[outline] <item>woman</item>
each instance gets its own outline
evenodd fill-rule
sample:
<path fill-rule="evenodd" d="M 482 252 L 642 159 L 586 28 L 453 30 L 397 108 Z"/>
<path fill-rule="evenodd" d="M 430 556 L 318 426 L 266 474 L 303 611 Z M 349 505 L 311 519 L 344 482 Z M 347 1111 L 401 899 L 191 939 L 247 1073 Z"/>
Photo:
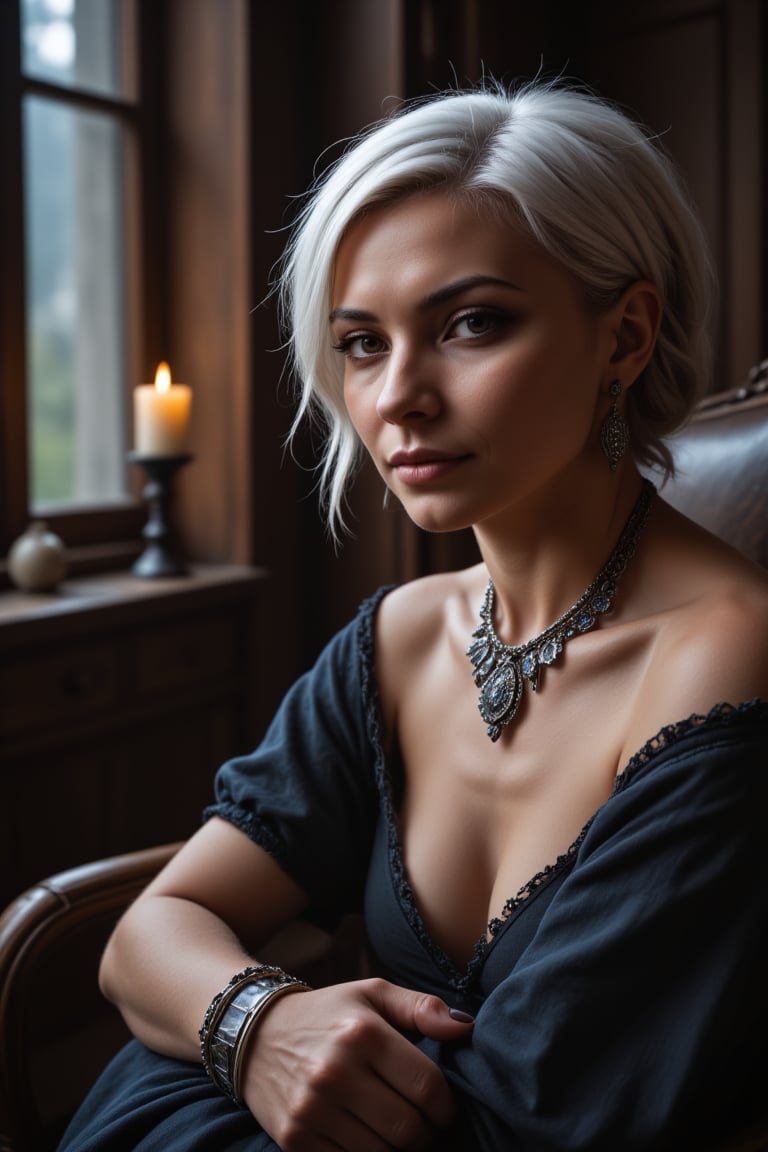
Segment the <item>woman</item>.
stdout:
<path fill-rule="evenodd" d="M 362 137 L 317 188 L 295 232 L 282 278 L 295 362 L 304 390 L 298 419 L 318 411 L 329 430 L 323 480 L 334 528 L 361 444 L 413 521 L 431 532 L 473 527 L 483 561 L 467 571 L 429 577 L 373 597 L 290 693 L 259 750 L 220 769 L 208 820 L 122 920 L 104 955 L 101 984 L 138 1037 L 101 1078 L 62 1148 L 253 1149 L 364 1152 L 417 1148 L 581 1152 L 708 1148 L 758 1118 L 766 1017 L 762 984 L 766 867 L 760 839 L 768 791 L 762 753 L 768 728 L 768 600 L 764 573 L 670 508 L 641 477 L 638 464 L 671 465 L 664 439 L 692 409 L 708 365 L 709 275 L 700 230 L 667 162 L 641 131 L 610 106 L 582 93 L 535 85 L 517 92 L 455 93 L 416 105 Z M 362 907 L 383 978 L 314 990 L 257 961 L 266 939 L 301 913 L 328 925 Z"/>

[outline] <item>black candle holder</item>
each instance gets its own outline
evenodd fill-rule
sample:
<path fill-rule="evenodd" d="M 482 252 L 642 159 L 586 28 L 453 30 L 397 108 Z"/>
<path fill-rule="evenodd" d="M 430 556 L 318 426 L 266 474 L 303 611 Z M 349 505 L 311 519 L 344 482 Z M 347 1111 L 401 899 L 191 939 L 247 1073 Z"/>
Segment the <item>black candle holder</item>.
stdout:
<path fill-rule="evenodd" d="M 138 577 L 151 579 L 182 576 L 187 574 L 187 569 L 176 546 L 170 524 L 170 513 L 173 479 L 178 470 L 194 458 L 191 454 L 160 456 L 145 455 L 137 452 L 128 452 L 127 459 L 143 468 L 148 478 L 142 493 L 149 506 L 149 516 L 142 533 L 147 544 L 145 550 L 132 566 L 133 573 Z"/>

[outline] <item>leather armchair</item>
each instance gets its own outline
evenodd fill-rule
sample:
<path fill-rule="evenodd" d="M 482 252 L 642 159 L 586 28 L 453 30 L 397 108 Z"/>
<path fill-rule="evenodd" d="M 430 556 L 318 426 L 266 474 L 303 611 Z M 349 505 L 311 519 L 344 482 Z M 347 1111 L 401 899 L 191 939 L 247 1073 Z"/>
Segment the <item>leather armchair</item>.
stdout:
<path fill-rule="evenodd" d="M 100 955 L 116 919 L 174 853 L 175 844 L 81 866 L 49 878 L 21 894 L 0 916 L 0 1152 L 43 1152 L 54 1147 L 68 1119 L 110 1056 L 128 1039 L 128 1032 L 118 1013 L 101 997 L 96 979 Z"/>
<path fill-rule="evenodd" d="M 55 1148 L 67 1122 L 111 1056 L 131 1037 L 117 1010 L 101 996 L 98 986 L 98 967 L 102 951 L 117 919 L 181 845 L 169 844 L 86 864 L 54 875 L 24 892 L 0 915 L 0 1152 L 46 1152 Z M 314 986 L 367 975 L 369 971 L 360 923 L 351 917 L 332 937 L 307 923 L 293 925 L 264 948 L 263 958 L 307 979 Z"/>
<path fill-rule="evenodd" d="M 706 399 L 699 407 L 694 418 L 670 443 L 678 474 L 660 490 L 666 500 L 762 565 L 768 568 L 768 359 L 753 368 L 742 386 Z"/>

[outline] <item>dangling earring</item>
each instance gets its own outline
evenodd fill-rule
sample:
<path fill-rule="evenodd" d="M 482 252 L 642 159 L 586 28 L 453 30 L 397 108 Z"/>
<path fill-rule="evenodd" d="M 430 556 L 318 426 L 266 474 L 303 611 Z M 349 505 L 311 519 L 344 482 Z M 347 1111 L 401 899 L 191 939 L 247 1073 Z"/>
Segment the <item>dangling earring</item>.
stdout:
<path fill-rule="evenodd" d="M 613 472 L 626 452 L 629 442 L 629 428 L 626 420 L 617 408 L 617 400 L 623 387 L 618 379 L 610 384 L 609 392 L 612 401 L 610 410 L 601 427 L 601 447 Z"/>
<path fill-rule="evenodd" d="M 382 505 L 382 509 L 385 510 L 388 508 L 389 502 L 390 491 L 387 485 L 385 483 Z"/>

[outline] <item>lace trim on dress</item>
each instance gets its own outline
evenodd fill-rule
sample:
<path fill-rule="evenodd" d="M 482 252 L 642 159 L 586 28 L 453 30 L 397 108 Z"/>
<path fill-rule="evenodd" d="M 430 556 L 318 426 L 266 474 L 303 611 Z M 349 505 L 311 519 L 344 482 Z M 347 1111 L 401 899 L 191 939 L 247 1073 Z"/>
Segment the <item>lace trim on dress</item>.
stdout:
<path fill-rule="evenodd" d="M 384 750 L 379 692 L 374 673 L 374 623 L 377 606 L 391 586 L 379 591 L 361 606 L 360 621 L 361 688 L 368 735 L 374 758 L 374 769 L 387 831 L 390 873 L 397 891 L 400 906 L 413 933 L 452 987 L 459 991 L 470 983 L 472 974 L 479 965 L 479 954 L 473 957 L 466 973 L 462 973 L 430 936 L 422 919 L 406 874 L 399 832 L 399 821 L 393 797 L 393 783 Z"/>
<path fill-rule="evenodd" d="M 623 771 L 617 776 L 612 792 L 612 796 L 624 790 L 638 770 L 650 764 L 657 756 L 693 730 L 706 726 L 714 728 L 727 727 L 736 719 L 754 711 L 759 714 L 764 708 L 768 712 L 768 704 L 757 699 L 734 706 L 725 702 L 714 707 L 706 714 L 694 714 L 683 720 L 664 727 L 632 756 Z M 521 888 L 517 894 L 506 902 L 499 917 L 492 919 L 487 927 L 490 937 L 496 936 L 511 915 L 548 881 L 573 862 L 594 820 L 594 815 L 583 828 L 574 842 L 556 861 L 537 874 Z"/>
<path fill-rule="evenodd" d="M 579 850 L 597 814 L 593 815 L 567 850 L 530 880 L 504 904 L 500 914 L 489 922 L 486 933 L 478 940 L 466 970 L 463 974 L 430 936 L 422 919 L 406 874 L 399 832 L 399 823 L 392 792 L 392 782 L 383 746 L 379 694 L 373 671 L 375 651 L 373 631 L 376 610 L 383 596 L 391 590 L 391 586 L 380 590 L 360 607 L 361 687 L 369 738 L 374 756 L 374 768 L 388 834 L 388 850 L 391 874 L 397 889 L 401 906 L 413 933 L 457 992 L 466 992 L 477 981 L 488 950 L 493 940 L 516 912 L 551 881 L 574 863 Z M 751 712 L 768 711 L 768 703 L 757 699 L 734 706 L 726 703 L 717 705 L 704 715 L 694 714 L 686 719 L 664 727 L 635 753 L 615 781 L 612 796 L 623 790 L 638 771 L 693 729 L 705 726 L 724 727 Z"/>
<path fill-rule="evenodd" d="M 592 822 L 591 820 L 584 827 L 577 838 L 564 853 L 560 854 L 554 863 L 548 865 L 533 877 L 512 897 L 505 902 L 499 917 L 492 918 L 489 922 L 487 930 L 488 934 L 491 938 L 496 935 L 515 911 L 550 880 L 573 862 Z"/>
<path fill-rule="evenodd" d="M 375 652 L 374 625 L 376 609 L 389 588 L 381 590 L 362 605 L 360 617 L 361 688 L 369 740 L 374 754 L 374 766 L 387 832 L 390 873 L 398 894 L 399 903 L 413 934 L 455 991 L 460 994 L 468 994 L 479 979 L 488 949 L 494 937 L 517 908 L 573 862 L 589 825 L 585 826 L 574 844 L 551 865 L 531 879 L 516 895 L 507 901 L 500 917 L 494 919 L 476 943 L 466 970 L 462 971 L 431 937 L 422 918 L 406 873 L 399 831 L 399 820 L 393 797 L 393 782 L 384 751 L 378 686 L 373 673 Z"/>
<path fill-rule="evenodd" d="M 237 803 L 209 805 L 203 812 L 203 820 L 207 821 L 211 816 L 215 815 L 230 822 L 275 859 L 278 864 L 285 867 L 285 846 L 281 838 L 267 825 L 262 817 L 257 817 L 250 811 L 243 808 Z"/>
<path fill-rule="evenodd" d="M 764 710 L 768 711 L 768 704 L 757 697 L 752 700 L 735 705 L 728 703 L 721 703 L 715 706 L 706 714 L 693 714 L 686 719 L 664 727 L 632 756 L 624 769 L 617 777 L 615 791 L 620 791 L 630 780 L 637 770 L 648 765 L 658 755 L 691 731 L 705 725 L 720 728 L 729 726 L 735 721 L 753 712 L 760 715 Z"/>

